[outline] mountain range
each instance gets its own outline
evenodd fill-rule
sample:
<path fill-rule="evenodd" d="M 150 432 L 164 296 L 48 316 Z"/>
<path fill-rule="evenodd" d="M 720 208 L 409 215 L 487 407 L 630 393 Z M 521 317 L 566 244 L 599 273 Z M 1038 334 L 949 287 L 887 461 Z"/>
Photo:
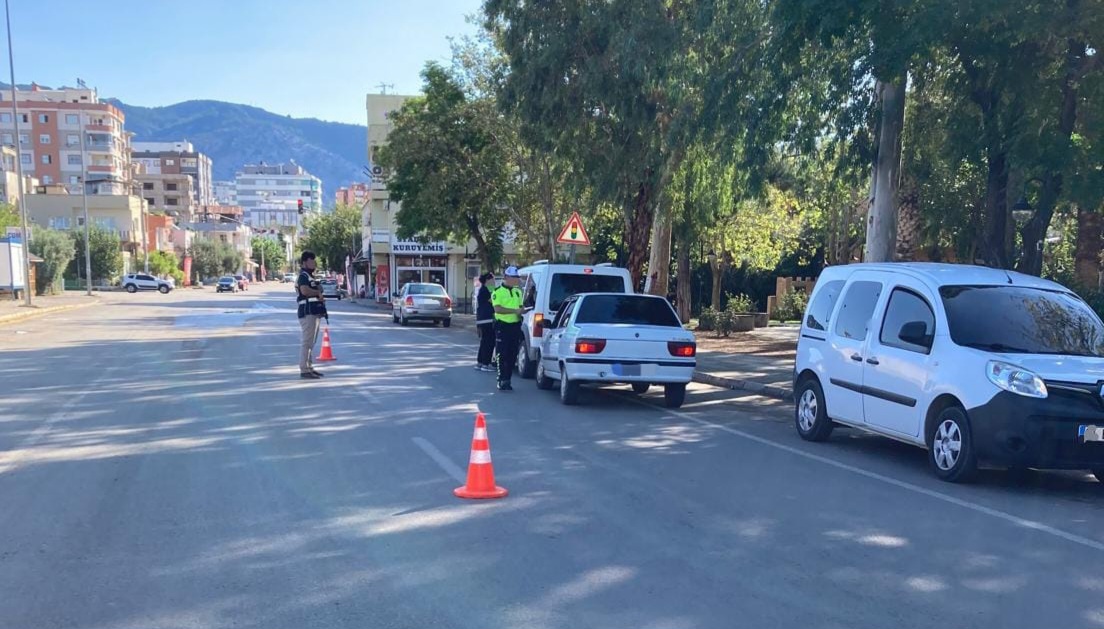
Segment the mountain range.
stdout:
<path fill-rule="evenodd" d="M 263 162 L 270 164 L 293 161 L 323 181 L 324 205 L 329 205 L 337 188 L 366 178 L 362 171 L 367 158 L 367 134 L 365 126 L 283 116 L 256 107 L 213 100 L 188 101 L 161 107 L 132 106 L 114 99 L 104 99 L 120 108 L 126 115 L 125 130 L 135 133 L 134 141 L 173 141 L 186 140 L 212 159 L 215 180 L 231 180 L 242 165 Z"/>

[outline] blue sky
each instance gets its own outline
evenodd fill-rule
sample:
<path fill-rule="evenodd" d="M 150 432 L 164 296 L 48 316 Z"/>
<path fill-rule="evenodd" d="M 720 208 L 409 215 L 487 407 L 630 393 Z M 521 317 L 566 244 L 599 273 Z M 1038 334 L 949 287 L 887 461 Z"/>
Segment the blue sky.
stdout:
<path fill-rule="evenodd" d="M 365 124 L 364 95 L 380 83 L 394 84 L 395 93 L 417 93 L 420 87 L 419 73 L 427 60 L 448 60 L 450 52 L 447 38 L 475 31 L 464 18 L 479 11 L 481 0 L 117 0 L 97 4 L 86 0 L 10 0 L 17 82 L 48 85 L 75 84 L 77 76 L 99 89 L 101 97 L 115 97 L 131 105 L 158 106 L 194 99 L 215 99 L 262 107 L 279 114 Z M 4 57 L 2 79 L 9 81 Z"/>

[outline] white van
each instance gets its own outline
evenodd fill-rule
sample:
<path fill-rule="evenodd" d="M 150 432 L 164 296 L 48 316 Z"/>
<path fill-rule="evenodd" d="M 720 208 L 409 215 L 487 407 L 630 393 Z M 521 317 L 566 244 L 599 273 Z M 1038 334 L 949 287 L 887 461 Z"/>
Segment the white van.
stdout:
<path fill-rule="evenodd" d="M 859 264 L 827 268 L 817 280 L 802 325 L 795 367 L 795 427 L 802 438 L 813 441 L 827 440 L 835 423 L 855 427 L 926 448 L 931 469 L 941 479 L 953 482 L 969 480 L 980 462 L 1020 468 L 1087 469 L 1104 483 L 1104 323 L 1081 298 L 1061 285 L 1037 277 L 976 266 L 923 263 Z"/>
<path fill-rule="evenodd" d="M 524 297 L 523 306 L 531 309 L 524 315 L 522 324 L 524 338 L 518 353 L 517 372 L 522 378 L 532 379 L 535 375 L 545 320 L 550 323 L 566 299 L 574 295 L 582 293 L 632 293 L 632 281 L 628 270 L 607 264 L 589 265 L 551 264 L 546 261 L 538 261 L 519 270 Z"/>

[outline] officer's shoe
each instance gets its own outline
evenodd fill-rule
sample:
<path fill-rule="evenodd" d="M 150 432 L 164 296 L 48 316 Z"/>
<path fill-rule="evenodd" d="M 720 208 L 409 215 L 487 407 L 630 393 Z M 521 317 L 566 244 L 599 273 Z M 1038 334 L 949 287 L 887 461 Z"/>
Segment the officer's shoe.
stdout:
<path fill-rule="evenodd" d="M 303 379 L 320 379 L 321 377 L 320 375 L 314 372 L 301 372 L 299 376 Z"/>
<path fill-rule="evenodd" d="M 509 381 L 499 381 L 497 385 L 498 390 L 505 391 L 513 391 Z"/>

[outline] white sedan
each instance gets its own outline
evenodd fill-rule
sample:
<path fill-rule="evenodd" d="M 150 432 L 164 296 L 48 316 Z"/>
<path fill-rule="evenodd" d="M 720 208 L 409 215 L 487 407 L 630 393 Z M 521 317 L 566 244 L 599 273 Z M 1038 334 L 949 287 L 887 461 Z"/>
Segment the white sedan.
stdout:
<path fill-rule="evenodd" d="M 541 352 L 536 375 L 537 387 L 550 390 L 559 379 L 561 401 L 565 404 L 577 404 L 580 386 L 585 383 L 630 383 L 636 393 L 645 393 L 652 384 L 662 384 L 665 389 L 665 402 L 668 407 L 677 408 L 684 402 L 687 384 L 691 381 L 696 364 L 696 343 L 692 333 L 684 329 L 677 315 L 667 300 L 657 296 L 610 293 L 587 293 L 567 299 L 550 324 L 542 332 Z"/>

